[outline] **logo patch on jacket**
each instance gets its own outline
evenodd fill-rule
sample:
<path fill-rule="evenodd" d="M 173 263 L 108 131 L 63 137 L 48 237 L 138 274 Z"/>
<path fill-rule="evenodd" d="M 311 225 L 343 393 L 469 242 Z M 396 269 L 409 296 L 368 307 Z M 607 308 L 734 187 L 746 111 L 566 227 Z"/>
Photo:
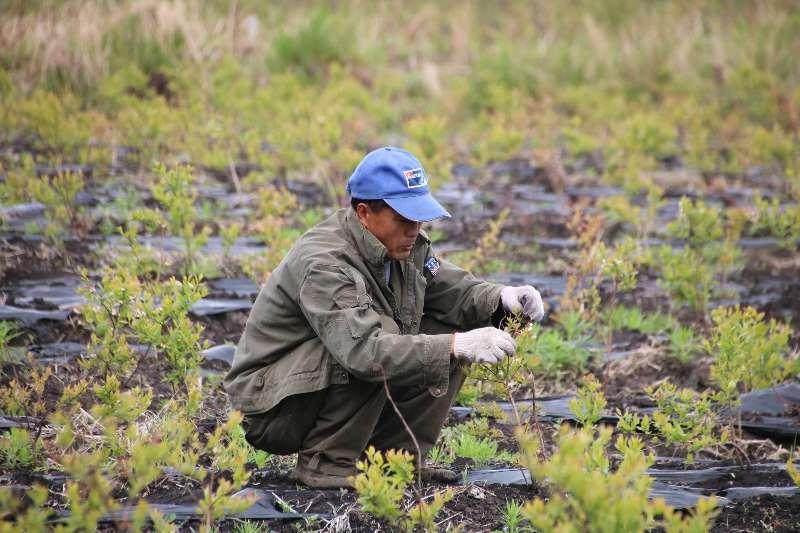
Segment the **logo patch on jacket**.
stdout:
<path fill-rule="evenodd" d="M 423 187 L 427 185 L 427 181 L 426 176 L 422 168 L 412 169 L 403 171 L 407 184 L 407 188 L 412 188 Z"/>
<path fill-rule="evenodd" d="M 439 261 L 434 257 L 430 257 L 425 264 L 425 268 L 428 269 L 432 276 L 436 275 L 441 265 Z"/>

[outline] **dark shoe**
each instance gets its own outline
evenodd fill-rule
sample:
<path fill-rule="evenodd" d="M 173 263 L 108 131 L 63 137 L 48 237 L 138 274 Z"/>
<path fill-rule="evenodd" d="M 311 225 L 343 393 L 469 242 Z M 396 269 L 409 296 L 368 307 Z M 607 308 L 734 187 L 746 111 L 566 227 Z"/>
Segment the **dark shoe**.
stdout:
<path fill-rule="evenodd" d="M 301 483 L 311 488 L 324 489 L 352 488 L 353 486 L 349 475 L 338 475 L 328 474 L 323 472 L 311 470 L 298 466 L 289 475 L 290 479 Z M 354 470 L 352 474 L 353 476 L 358 473 Z"/>
<path fill-rule="evenodd" d="M 459 475 L 452 470 L 445 468 L 428 465 L 422 466 L 421 475 L 421 481 L 450 483 L 458 481 Z"/>

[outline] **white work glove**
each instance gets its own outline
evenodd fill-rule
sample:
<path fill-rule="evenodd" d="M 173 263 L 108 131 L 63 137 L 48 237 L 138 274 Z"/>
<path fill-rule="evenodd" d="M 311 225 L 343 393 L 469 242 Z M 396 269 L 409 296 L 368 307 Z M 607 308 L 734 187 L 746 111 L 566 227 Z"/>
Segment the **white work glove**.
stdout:
<path fill-rule="evenodd" d="M 461 333 L 455 333 L 453 341 L 453 352 L 456 357 L 469 362 L 496 364 L 507 356 L 513 356 L 517 348 L 514 339 L 506 332 L 493 327 L 484 327 Z"/>
<path fill-rule="evenodd" d="M 501 291 L 500 295 L 501 301 L 505 311 L 512 313 L 517 313 L 521 311 L 525 318 L 537 322 L 541 320 L 544 316 L 544 308 L 542 299 L 540 293 L 532 286 L 526 285 L 517 287 L 506 286 Z"/>

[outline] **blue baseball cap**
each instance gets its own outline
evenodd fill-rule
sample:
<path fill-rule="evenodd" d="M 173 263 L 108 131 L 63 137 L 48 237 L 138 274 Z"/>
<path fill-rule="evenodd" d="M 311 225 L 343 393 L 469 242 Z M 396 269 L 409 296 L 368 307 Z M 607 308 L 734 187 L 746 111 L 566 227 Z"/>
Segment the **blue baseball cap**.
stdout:
<path fill-rule="evenodd" d="M 423 222 L 451 216 L 430 194 L 427 176 L 419 160 L 406 150 L 394 147 L 384 147 L 375 150 L 366 155 L 358 165 L 348 180 L 347 191 L 350 197 L 367 200 L 382 199 L 400 215 L 412 221 Z"/>

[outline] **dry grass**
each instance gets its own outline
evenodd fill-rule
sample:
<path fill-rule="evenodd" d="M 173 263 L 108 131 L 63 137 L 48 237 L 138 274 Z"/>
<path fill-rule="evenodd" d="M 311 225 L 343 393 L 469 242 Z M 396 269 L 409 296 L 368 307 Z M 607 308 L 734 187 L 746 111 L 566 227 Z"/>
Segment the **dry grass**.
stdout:
<path fill-rule="evenodd" d="M 575 75 L 584 81 L 615 80 L 619 83 L 651 83 L 664 70 L 693 81 L 715 76 L 722 79 L 739 65 L 754 64 L 777 74 L 785 84 L 797 85 L 800 75 L 792 57 L 800 47 L 800 22 L 792 1 L 744 1 L 735 3 L 692 0 L 645 4 L 628 0 L 561 2 L 548 1 L 487 3 L 465 2 L 419 3 L 409 8 L 406 2 L 375 3 L 356 0 L 332 14 L 334 23 L 346 29 L 358 56 L 368 58 L 369 68 L 419 72 L 437 94 L 448 77 L 469 72 L 482 57 L 490 56 L 498 46 L 507 46 L 520 67 L 533 69 L 540 80 L 553 87 Z M 249 60 L 255 71 L 263 71 L 274 37 L 282 32 L 292 32 L 306 24 L 310 12 L 321 5 L 315 2 L 254 4 L 247 2 L 209 3 L 191 0 L 119 2 L 95 1 L 67 1 L 56 7 L 44 7 L 2 17 L 0 24 L 0 48 L 7 63 L 27 88 L 39 83 L 51 72 L 60 71 L 92 84 L 108 73 L 114 60 L 107 38 L 128 24 L 135 28 L 136 40 L 156 43 L 166 54 L 198 65 L 208 65 L 230 55 Z M 176 35 L 183 44 L 179 50 L 174 47 Z M 130 52 L 134 54 L 137 43 L 133 41 Z"/>

